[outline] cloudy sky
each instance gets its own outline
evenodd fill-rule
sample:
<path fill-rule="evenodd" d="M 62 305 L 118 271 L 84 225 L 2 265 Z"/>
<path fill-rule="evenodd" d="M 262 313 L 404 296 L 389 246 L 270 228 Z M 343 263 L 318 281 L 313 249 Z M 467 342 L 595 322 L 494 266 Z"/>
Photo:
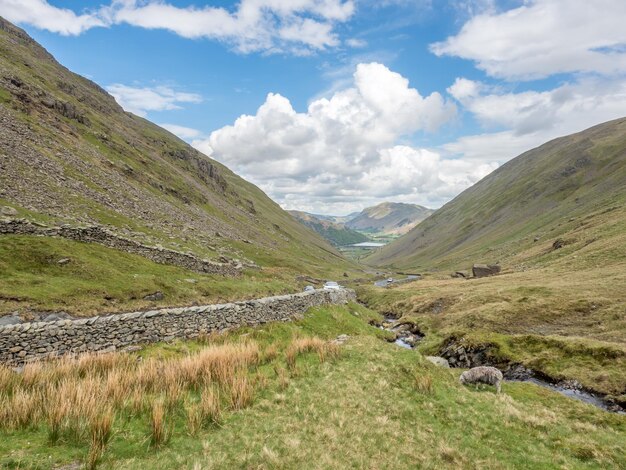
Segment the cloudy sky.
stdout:
<path fill-rule="evenodd" d="M 125 109 L 154 121 L 258 185 L 286 208 L 328 214 L 345 214 L 382 201 L 412 202 L 436 208 L 511 158 L 550 139 L 626 114 L 626 1 L 622 0 L 299 0 L 241 0 L 237 2 L 188 0 L 0 0 L 0 15 L 22 26 L 63 64 L 105 87 Z"/>

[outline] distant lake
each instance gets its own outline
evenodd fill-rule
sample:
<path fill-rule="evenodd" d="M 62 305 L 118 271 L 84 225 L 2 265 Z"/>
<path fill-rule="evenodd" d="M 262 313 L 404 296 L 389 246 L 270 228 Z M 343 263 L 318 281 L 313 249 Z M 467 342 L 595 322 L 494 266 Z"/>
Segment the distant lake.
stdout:
<path fill-rule="evenodd" d="M 385 243 L 369 242 L 361 242 L 363 243 L 359 243 L 350 245 L 350 246 L 355 247 L 374 248 L 385 246 Z"/>

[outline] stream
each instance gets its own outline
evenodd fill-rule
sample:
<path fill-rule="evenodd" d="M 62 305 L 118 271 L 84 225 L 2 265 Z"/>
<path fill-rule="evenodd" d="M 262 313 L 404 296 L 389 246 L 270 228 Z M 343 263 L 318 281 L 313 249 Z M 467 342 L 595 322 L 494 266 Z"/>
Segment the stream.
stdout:
<path fill-rule="evenodd" d="M 578 386 L 566 385 L 551 382 L 540 377 L 540 374 L 524 368 L 522 373 L 517 372 L 513 369 L 504 372 L 505 382 L 523 382 L 532 383 L 541 387 L 555 391 L 569 398 L 581 401 L 590 404 L 606 411 L 626 415 L 626 410 L 618 404 L 610 401 L 603 397 L 587 391 Z M 400 347 L 407 349 L 414 349 L 417 344 L 425 336 L 419 332 L 416 326 L 408 322 L 403 322 L 393 316 L 385 315 L 382 324 L 373 324 L 381 329 L 395 333 L 395 340 L 391 341 Z"/>
<path fill-rule="evenodd" d="M 395 333 L 395 338 L 394 343 L 399 346 L 406 349 L 413 349 L 416 345 L 424 336 L 419 331 L 416 326 L 411 323 L 406 322 L 402 322 L 392 316 L 385 315 L 382 324 L 375 324 L 378 328 Z"/>

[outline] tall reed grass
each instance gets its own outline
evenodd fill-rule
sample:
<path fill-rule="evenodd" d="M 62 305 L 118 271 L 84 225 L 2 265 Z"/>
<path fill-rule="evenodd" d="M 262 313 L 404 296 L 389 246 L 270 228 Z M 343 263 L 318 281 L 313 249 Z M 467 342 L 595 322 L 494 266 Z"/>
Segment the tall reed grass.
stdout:
<path fill-rule="evenodd" d="M 130 418 L 144 417 L 149 422 L 149 438 L 153 446 L 160 447 L 168 441 L 178 407 L 186 417 L 189 433 L 196 434 L 199 429 L 214 425 L 221 425 L 225 406 L 233 410 L 239 410 L 253 403 L 255 390 L 267 386 L 267 377 L 256 368 L 274 361 L 279 354 L 275 345 L 271 345 L 262 352 L 255 342 L 225 343 L 221 337 L 218 344 L 210 344 L 195 353 L 175 358 L 142 358 L 128 353 L 100 354 L 88 354 L 73 358 L 67 357 L 47 362 L 35 362 L 26 364 L 19 373 L 0 365 L 0 430 L 18 430 L 44 426 L 51 444 L 61 441 L 89 444 L 89 451 L 85 460 L 85 468 L 95 468 L 101 460 L 111 438 L 114 418 L 121 413 Z M 297 356 L 309 352 L 316 352 L 321 362 L 338 354 L 338 348 L 317 338 L 297 338 L 288 345 L 286 355 L 289 366 L 294 368 Z M 288 382 L 285 370 L 280 368 L 280 387 L 285 388 Z"/>

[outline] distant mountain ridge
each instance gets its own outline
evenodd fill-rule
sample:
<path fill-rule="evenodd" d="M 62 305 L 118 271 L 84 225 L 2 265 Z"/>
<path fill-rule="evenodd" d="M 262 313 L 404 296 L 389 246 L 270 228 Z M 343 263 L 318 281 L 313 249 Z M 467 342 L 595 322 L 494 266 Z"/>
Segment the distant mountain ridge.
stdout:
<path fill-rule="evenodd" d="M 425 207 L 415 204 L 389 202 L 385 202 L 375 206 L 366 208 L 357 215 L 346 222 L 346 227 L 363 232 L 388 235 L 400 235 L 406 233 L 421 222 L 431 215 L 434 211 Z"/>
<path fill-rule="evenodd" d="M 321 215 L 294 210 L 287 211 L 301 222 L 321 235 L 336 246 L 343 246 L 372 240 L 369 235 L 376 236 L 396 236 L 406 233 L 431 214 L 432 210 L 419 205 L 402 203 L 385 202 L 378 205 L 366 208 L 359 212 L 354 212 L 345 216 Z"/>
<path fill-rule="evenodd" d="M 335 246 L 344 246 L 369 241 L 370 239 L 365 235 L 346 227 L 343 223 L 334 222 L 335 217 L 331 216 L 322 216 L 311 214 L 301 211 L 292 210 L 288 212 L 300 222 L 315 231 Z"/>

